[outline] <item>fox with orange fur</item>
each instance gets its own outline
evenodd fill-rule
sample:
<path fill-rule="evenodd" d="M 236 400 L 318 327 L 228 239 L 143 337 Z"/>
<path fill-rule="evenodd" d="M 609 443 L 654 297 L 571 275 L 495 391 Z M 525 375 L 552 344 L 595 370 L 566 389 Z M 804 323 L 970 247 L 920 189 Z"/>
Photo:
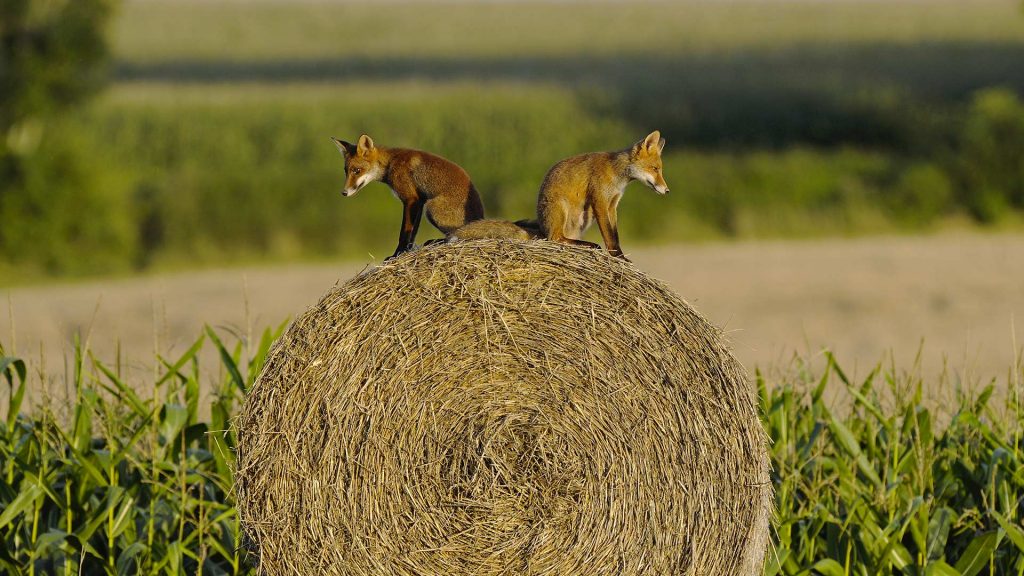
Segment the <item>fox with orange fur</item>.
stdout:
<path fill-rule="evenodd" d="M 654 131 L 631 147 L 621 151 L 588 153 L 567 158 L 554 165 L 545 177 L 539 192 L 537 213 L 542 235 L 549 240 L 596 248 L 601 246 L 580 239 L 595 219 L 598 223 L 606 249 L 613 255 L 627 260 L 619 243 L 617 224 L 617 208 L 626 186 L 635 179 L 662 195 L 670 193 L 663 176 L 661 154 L 666 142 L 659 131 Z"/>
<path fill-rule="evenodd" d="M 390 187 L 394 194 L 403 204 L 403 216 L 398 245 L 391 259 L 412 248 L 424 211 L 431 224 L 447 236 L 467 223 L 482 219 L 484 212 L 482 201 L 469 176 L 460 166 L 437 155 L 410 149 L 377 147 L 368 135 L 362 134 L 355 145 L 335 138 L 331 138 L 345 159 L 346 184 L 342 194 L 348 198 L 370 183 L 378 180 Z"/>

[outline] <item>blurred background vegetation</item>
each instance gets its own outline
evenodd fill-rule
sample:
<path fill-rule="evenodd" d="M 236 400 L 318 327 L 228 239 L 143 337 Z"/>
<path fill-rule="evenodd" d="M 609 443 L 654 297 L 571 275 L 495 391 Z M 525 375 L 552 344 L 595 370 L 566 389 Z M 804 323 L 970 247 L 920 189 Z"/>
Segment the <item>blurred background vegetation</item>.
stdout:
<path fill-rule="evenodd" d="M 1024 20 L 1019 2 L 993 0 L 642 2 L 365 3 L 306 1 L 153 0 L 119 3 L 108 0 L 4 0 L 0 36 L 0 285 L 49 277 L 282 260 L 382 256 L 393 250 L 401 210 L 381 184 L 342 199 L 342 161 L 328 139 L 369 133 L 381 144 L 428 149 L 464 165 L 483 194 L 489 215 L 517 219 L 532 215 L 538 183 L 554 161 L 579 152 L 624 147 L 656 128 L 668 138 L 665 174 L 674 194 L 662 199 L 635 184 L 620 212 L 624 245 L 726 238 L 870 234 L 962 227 L 1019 228 L 1024 219 Z"/>

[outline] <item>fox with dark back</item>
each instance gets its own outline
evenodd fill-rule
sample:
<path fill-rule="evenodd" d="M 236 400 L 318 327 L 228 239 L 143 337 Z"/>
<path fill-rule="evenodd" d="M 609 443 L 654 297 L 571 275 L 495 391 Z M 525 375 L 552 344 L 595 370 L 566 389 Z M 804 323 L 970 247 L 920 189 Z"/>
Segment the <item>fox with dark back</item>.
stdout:
<path fill-rule="evenodd" d="M 424 213 L 431 224 L 447 236 L 466 224 L 484 218 L 484 210 L 481 198 L 466 171 L 453 162 L 434 154 L 414 149 L 377 147 L 368 135 L 362 134 L 355 144 L 332 138 L 345 160 L 346 181 L 342 194 L 347 197 L 355 194 L 369 183 L 379 181 L 387 185 L 403 205 L 403 215 L 398 245 L 391 259 L 413 248 L 421 219 Z"/>

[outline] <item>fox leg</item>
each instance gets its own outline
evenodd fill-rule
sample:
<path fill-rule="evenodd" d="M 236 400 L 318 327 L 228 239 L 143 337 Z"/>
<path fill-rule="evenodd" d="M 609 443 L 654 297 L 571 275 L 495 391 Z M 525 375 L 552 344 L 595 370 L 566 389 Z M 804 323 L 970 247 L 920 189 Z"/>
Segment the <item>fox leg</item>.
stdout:
<path fill-rule="evenodd" d="M 396 257 L 404 252 L 408 251 L 412 248 L 422 215 L 423 207 L 423 203 L 416 200 L 404 202 L 402 229 L 401 227 L 398 245 L 394 253 L 388 260 Z"/>
<path fill-rule="evenodd" d="M 542 201 L 537 210 L 540 236 L 554 242 L 576 246 L 584 246 L 588 248 L 601 248 L 597 244 L 568 237 L 565 233 L 565 225 L 568 219 L 565 212 L 566 208 L 562 203 Z"/>
<path fill-rule="evenodd" d="M 548 239 L 555 242 L 596 249 L 600 249 L 602 247 L 595 243 L 591 242 L 567 237 L 563 234 L 551 234 Z"/>
<path fill-rule="evenodd" d="M 565 232 L 567 218 L 563 207 L 549 206 L 547 210 L 543 213 L 541 223 L 541 232 L 545 234 L 548 240 L 561 243 L 590 248 L 600 249 L 600 246 L 594 243 L 568 237 Z"/>
<path fill-rule="evenodd" d="M 600 207 L 594 210 L 595 216 L 606 247 L 609 253 L 628 262 L 630 261 L 623 253 L 620 246 L 617 228 L 617 219 L 616 204 Z"/>

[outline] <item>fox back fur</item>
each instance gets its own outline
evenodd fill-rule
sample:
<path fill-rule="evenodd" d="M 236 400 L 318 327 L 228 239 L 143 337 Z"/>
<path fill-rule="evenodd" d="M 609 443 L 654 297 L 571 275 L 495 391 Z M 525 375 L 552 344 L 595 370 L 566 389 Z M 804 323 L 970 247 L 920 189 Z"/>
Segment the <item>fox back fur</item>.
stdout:
<path fill-rule="evenodd" d="M 501 238 L 523 240 L 537 239 L 542 237 L 538 224 L 534 221 L 522 220 L 514 222 L 492 219 L 483 219 L 469 223 L 453 232 L 449 237 L 450 241 L 468 240 L 490 238 Z"/>

